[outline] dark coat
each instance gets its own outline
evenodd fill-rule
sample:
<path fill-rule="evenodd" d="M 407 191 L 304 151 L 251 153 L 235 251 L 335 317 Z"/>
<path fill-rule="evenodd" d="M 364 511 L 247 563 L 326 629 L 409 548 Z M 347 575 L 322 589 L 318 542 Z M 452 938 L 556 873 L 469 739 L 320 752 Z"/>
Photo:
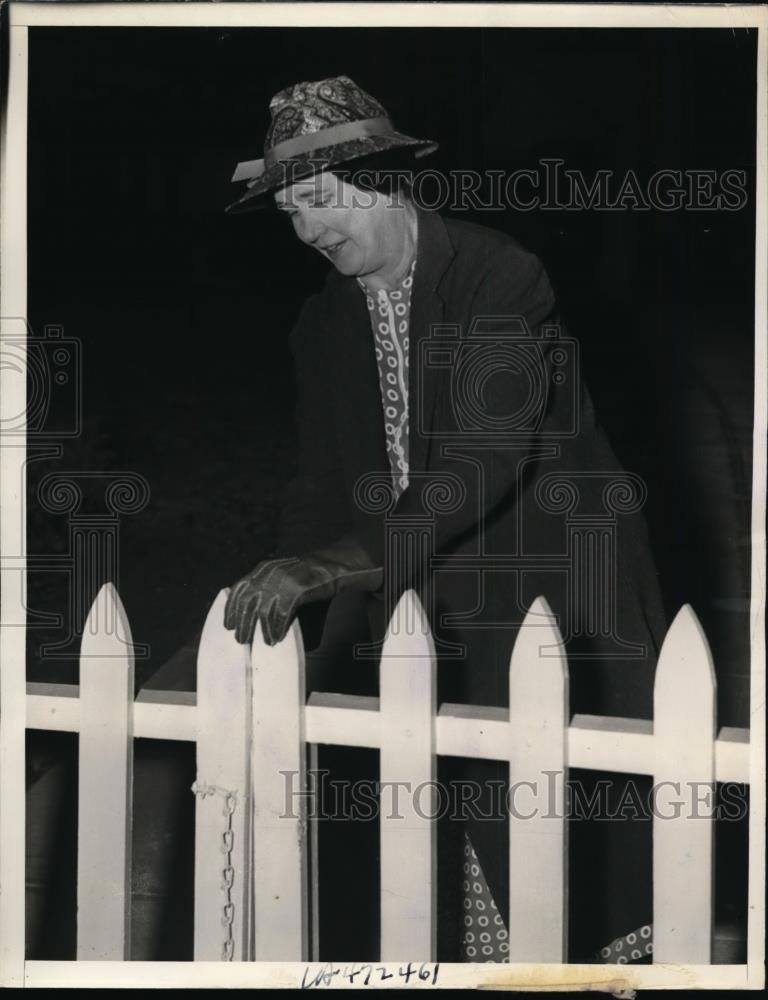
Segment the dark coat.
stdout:
<path fill-rule="evenodd" d="M 652 718 L 652 679 L 666 624 L 642 511 L 642 483 L 624 472 L 595 417 L 590 395 L 578 372 L 578 346 L 560 324 L 554 295 L 540 260 L 502 232 L 418 210 L 418 258 L 411 298 L 409 365 L 410 483 L 392 511 L 370 482 L 391 483 L 374 341 L 364 295 L 356 280 L 331 271 L 321 292 L 308 299 L 289 338 L 296 368 L 298 451 L 296 472 L 282 496 L 276 553 L 299 555 L 351 531 L 385 570 L 385 593 L 365 596 L 373 635 L 380 639 L 395 601 L 406 587 L 415 587 L 425 605 L 438 649 L 438 700 L 506 706 L 508 663 L 516 633 L 533 599 L 542 593 L 558 616 L 569 654 L 571 711 Z M 650 864 L 648 833 L 613 824 L 611 836 L 627 837 L 622 848 L 600 850 L 599 857 L 616 856 L 618 868 L 590 871 L 589 907 L 595 903 L 599 878 L 608 886 L 601 925 L 577 915 L 571 924 L 580 935 L 570 960 L 591 961 L 590 950 L 650 919 L 649 879 L 635 879 L 614 896 L 612 883 L 623 880 L 626 852 Z M 470 835 L 503 916 L 507 911 L 506 828 L 487 823 L 469 823 Z M 426 524 L 432 533 L 426 548 L 407 560 L 390 531 Z M 505 765 L 474 761 L 459 773 L 482 782 L 505 777 Z M 443 909 L 458 914 L 457 883 L 442 881 Z M 457 876 L 461 859 L 451 831 L 455 863 L 446 869 Z M 434 555 L 450 558 L 439 566 L 430 561 Z M 376 676 L 370 661 L 361 673 Z M 444 621 L 450 613 L 464 620 Z"/>
<path fill-rule="evenodd" d="M 352 530 L 386 573 L 389 588 L 383 599 L 370 601 L 371 620 L 380 632 L 398 594 L 413 585 L 427 608 L 438 645 L 440 699 L 506 705 L 506 666 L 517 629 L 533 599 L 542 593 L 559 618 L 571 661 L 572 705 L 576 711 L 651 717 L 653 668 L 666 623 L 642 513 L 642 483 L 622 469 L 596 419 L 589 393 L 578 373 L 578 345 L 560 325 L 554 296 L 541 262 L 504 233 L 418 209 L 418 256 L 411 301 L 409 361 L 410 485 L 392 510 L 379 503 L 374 481 L 391 482 L 374 343 L 364 296 L 356 280 L 331 271 L 321 292 L 307 299 L 290 339 L 295 364 L 299 450 L 297 472 L 282 497 L 278 552 L 298 555 Z M 394 563 L 391 529 L 425 521 L 432 527 L 431 553 L 451 559 L 431 571 L 423 555 Z M 612 621 L 593 621 L 593 606 L 608 595 L 613 602 Z M 451 509 L 438 509 L 440 483 L 455 495 Z M 474 611 L 471 622 L 449 625 L 443 616 Z M 471 326 L 480 316 L 498 319 L 481 321 L 487 332 Z M 456 645 L 466 647 L 466 656 L 451 655 Z M 599 558 L 587 561 L 591 544 Z"/>

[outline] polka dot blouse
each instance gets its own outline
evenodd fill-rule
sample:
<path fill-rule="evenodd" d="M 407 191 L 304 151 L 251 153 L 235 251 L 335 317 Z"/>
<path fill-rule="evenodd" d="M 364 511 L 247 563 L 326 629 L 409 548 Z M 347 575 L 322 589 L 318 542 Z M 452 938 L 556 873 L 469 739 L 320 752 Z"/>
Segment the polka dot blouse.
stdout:
<path fill-rule="evenodd" d="M 409 336 L 410 304 L 416 257 L 409 271 L 394 290 L 378 290 L 375 294 L 368 290 L 359 278 L 358 283 L 365 292 L 373 332 L 384 416 L 387 451 L 397 498 L 407 488 L 409 467 L 408 441 L 409 429 L 408 400 Z"/>

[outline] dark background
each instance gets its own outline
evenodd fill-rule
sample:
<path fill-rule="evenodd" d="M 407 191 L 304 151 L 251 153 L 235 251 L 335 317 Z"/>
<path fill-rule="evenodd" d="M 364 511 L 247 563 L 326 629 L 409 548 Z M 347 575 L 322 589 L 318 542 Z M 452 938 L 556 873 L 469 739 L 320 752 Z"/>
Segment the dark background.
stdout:
<path fill-rule="evenodd" d="M 236 29 L 30 29 L 29 188 L 29 319 L 36 337 L 51 323 L 82 342 L 83 433 L 65 444 L 62 458 L 29 464 L 29 552 L 64 553 L 67 545 L 67 520 L 41 511 L 35 485 L 48 471 L 138 471 L 152 490 L 146 509 L 121 521 L 119 589 L 136 640 L 150 645 L 150 657 L 136 663 L 141 682 L 167 663 L 199 629 L 214 596 L 262 558 L 273 539 L 278 491 L 291 467 L 293 386 L 286 338 L 302 300 L 322 282 L 327 263 L 296 240 L 289 223 L 269 211 L 231 217 L 222 210 L 241 190 L 229 182 L 236 162 L 260 156 L 271 95 L 296 81 L 345 74 L 382 101 L 401 130 L 442 143 L 425 168 L 511 171 L 553 156 L 590 177 L 599 169 L 648 177 L 657 169 L 741 169 L 747 173 L 749 201 L 741 211 L 502 211 L 462 216 L 509 232 L 544 260 L 570 332 L 582 345 L 582 370 L 616 453 L 649 487 L 647 519 L 669 614 L 691 602 L 711 639 L 718 680 L 719 725 L 748 726 L 748 623 L 753 374 L 755 97 L 756 32 L 724 30 Z M 66 638 L 65 630 L 29 630 L 29 679 L 76 681 L 76 662 L 42 660 L 39 644 Z M 189 928 L 171 883 L 151 891 L 176 901 L 177 937 L 146 934 L 147 957 L 184 957 Z M 30 573 L 29 602 L 34 610 L 68 612 L 63 573 Z M 52 958 L 50 928 L 33 905 L 29 930 L 32 952 Z M 33 777 L 61 755 L 42 742 L 29 759 Z M 190 823 L 192 804 L 182 800 L 167 823 Z M 62 914 L 71 910 L 72 886 L 57 892 Z M 193 669 L 175 671 L 177 685 L 194 687 Z"/>

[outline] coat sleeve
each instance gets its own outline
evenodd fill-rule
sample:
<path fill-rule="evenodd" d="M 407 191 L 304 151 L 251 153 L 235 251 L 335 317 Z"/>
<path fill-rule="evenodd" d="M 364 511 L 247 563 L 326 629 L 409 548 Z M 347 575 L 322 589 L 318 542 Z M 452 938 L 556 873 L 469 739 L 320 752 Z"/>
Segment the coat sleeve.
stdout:
<path fill-rule="evenodd" d="M 436 513 L 428 508 L 427 492 L 414 483 L 402 495 L 393 515 L 395 524 L 402 516 L 404 523 L 415 516 L 434 517 L 433 554 L 448 554 L 465 533 L 477 530 L 478 522 L 491 516 L 499 504 L 513 502 L 520 486 L 517 474 L 521 459 L 533 451 L 542 440 L 541 429 L 545 425 L 548 439 L 570 432 L 573 425 L 573 385 L 565 384 L 561 389 L 553 377 L 553 356 L 558 337 L 544 336 L 545 329 L 559 326 L 558 306 L 547 275 L 539 258 L 510 243 L 491 256 L 486 273 L 471 296 L 470 323 L 483 318 L 520 317 L 524 322 L 524 334 L 511 342 L 510 351 L 520 351 L 528 367 L 510 364 L 493 352 L 501 350 L 498 338 L 490 337 L 485 362 L 478 367 L 482 381 L 482 410 L 492 423 L 522 409 L 530 392 L 530 362 L 534 363 L 536 380 L 542 390 L 533 410 L 514 433 L 515 448 L 492 432 L 485 439 L 482 488 L 478 490 L 477 469 L 456 456 L 435 437 L 429 444 L 429 473 L 434 475 L 436 486 L 445 474 L 453 478 L 464 497 L 449 509 Z M 397 579 L 387 583 L 401 593 L 421 577 L 426 554 L 417 546 L 411 546 L 407 564 L 389 568 Z M 442 432 L 448 431 L 454 446 L 462 437 L 460 413 L 461 401 L 453 398 L 452 390 L 446 386 L 437 418 Z M 501 324 L 500 329 L 509 329 L 509 324 Z"/>
<path fill-rule="evenodd" d="M 317 296 L 313 295 L 305 303 L 290 336 L 296 399 L 294 416 L 296 449 L 295 464 L 279 499 L 276 546 L 273 551 L 276 556 L 300 555 L 334 541 L 349 529 L 351 521 L 348 501 L 344 488 L 343 468 L 339 451 L 326 365 L 323 360 L 320 326 L 317 322 Z"/>

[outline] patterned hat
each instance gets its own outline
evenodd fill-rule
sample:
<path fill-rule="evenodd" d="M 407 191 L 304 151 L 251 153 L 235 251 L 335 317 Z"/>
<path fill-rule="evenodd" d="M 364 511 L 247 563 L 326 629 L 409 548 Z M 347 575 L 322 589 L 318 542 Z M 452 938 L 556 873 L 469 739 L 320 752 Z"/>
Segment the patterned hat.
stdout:
<path fill-rule="evenodd" d="M 415 157 L 426 155 L 439 147 L 435 141 L 416 139 L 397 131 L 383 106 L 345 75 L 314 82 L 302 82 L 278 92 L 270 102 L 271 121 L 264 145 L 264 159 L 238 163 L 232 182 L 247 181 L 248 191 L 225 209 L 232 214 L 262 207 L 263 201 L 259 196 L 313 173 L 318 166 L 328 167 L 366 155 L 402 147 L 413 147 Z"/>

